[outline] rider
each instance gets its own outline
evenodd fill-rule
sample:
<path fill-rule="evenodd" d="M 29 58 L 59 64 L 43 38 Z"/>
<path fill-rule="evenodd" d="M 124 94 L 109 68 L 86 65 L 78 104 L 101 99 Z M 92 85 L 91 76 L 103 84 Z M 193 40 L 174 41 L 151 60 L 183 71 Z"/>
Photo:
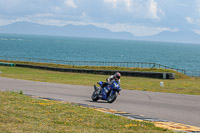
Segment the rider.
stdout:
<path fill-rule="evenodd" d="M 116 74 L 110 76 L 107 80 L 107 82 L 104 82 L 102 86 L 99 87 L 98 94 L 100 94 L 103 87 L 104 87 L 109 84 L 111 84 L 115 81 L 120 87 L 120 80 L 121 74 L 118 72 L 114 73 Z"/>

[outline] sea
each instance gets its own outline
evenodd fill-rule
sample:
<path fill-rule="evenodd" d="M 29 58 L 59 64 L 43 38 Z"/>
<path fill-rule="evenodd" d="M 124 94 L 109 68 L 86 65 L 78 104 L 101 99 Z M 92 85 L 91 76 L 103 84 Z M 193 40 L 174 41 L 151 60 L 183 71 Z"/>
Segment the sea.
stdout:
<path fill-rule="evenodd" d="M 12 57 L 29 58 L 54 59 L 52 60 L 78 61 L 98 61 L 121 62 L 141 62 L 156 63 L 170 67 L 174 68 L 187 70 L 192 71 L 200 71 L 200 44 L 179 43 L 163 42 L 142 41 L 130 40 L 106 39 L 89 38 L 73 37 L 50 36 L 38 35 L 7 34 L 0 34 L 0 60 L 2 56 Z"/>

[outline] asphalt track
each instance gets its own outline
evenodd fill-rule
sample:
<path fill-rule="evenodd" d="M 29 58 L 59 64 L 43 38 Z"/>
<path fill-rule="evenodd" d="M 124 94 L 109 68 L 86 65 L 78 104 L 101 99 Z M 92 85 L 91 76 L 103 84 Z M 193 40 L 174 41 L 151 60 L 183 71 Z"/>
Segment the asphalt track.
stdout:
<path fill-rule="evenodd" d="M 152 118 L 156 118 L 169 121 L 186 124 L 200 127 L 200 96 L 187 95 L 166 93 L 152 92 L 141 91 L 129 90 L 122 90 L 116 101 L 114 103 L 110 104 L 105 101 L 92 102 L 91 95 L 93 91 L 93 87 L 89 86 L 70 85 L 40 82 L 24 80 L 5 78 L 0 77 L 0 90 L 4 91 L 8 90 L 13 91 L 18 91 L 22 90 L 26 94 L 36 95 L 37 96 L 58 99 L 65 101 L 85 104 L 94 105 L 100 107 L 122 111 L 124 111 L 136 115 L 142 115 L 147 116 Z"/>

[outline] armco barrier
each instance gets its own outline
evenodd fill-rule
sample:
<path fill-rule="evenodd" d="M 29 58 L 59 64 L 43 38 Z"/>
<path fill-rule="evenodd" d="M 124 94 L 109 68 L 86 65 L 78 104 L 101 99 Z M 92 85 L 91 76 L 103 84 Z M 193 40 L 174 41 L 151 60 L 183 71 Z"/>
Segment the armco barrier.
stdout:
<path fill-rule="evenodd" d="M 155 63 L 141 62 L 119 62 L 101 61 L 75 61 L 57 60 L 48 59 L 34 58 L 28 58 L 16 57 L 0 56 L 0 60 L 13 61 L 20 61 L 31 62 L 48 63 L 61 64 L 65 65 L 84 66 L 104 66 L 119 67 L 123 67 L 144 68 L 158 68 L 176 70 L 174 71 L 180 72 L 184 74 L 186 73 L 186 70 L 174 68 L 159 64 Z"/>
<path fill-rule="evenodd" d="M 116 71 L 110 70 L 93 70 L 81 69 L 65 68 L 58 68 L 42 66 L 31 65 L 23 64 L 15 64 L 16 67 L 20 67 L 33 68 L 47 70 L 55 71 L 68 72 L 86 73 L 97 74 L 111 75 L 115 73 Z M 144 72 L 128 71 L 118 71 L 116 72 L 120 72 L 123 76 L 127 76 L 142 77 L 154 78 L 165 79 L 175 79 L 175 74 L 173 73 L 169 73 L 153 72 Z"/>

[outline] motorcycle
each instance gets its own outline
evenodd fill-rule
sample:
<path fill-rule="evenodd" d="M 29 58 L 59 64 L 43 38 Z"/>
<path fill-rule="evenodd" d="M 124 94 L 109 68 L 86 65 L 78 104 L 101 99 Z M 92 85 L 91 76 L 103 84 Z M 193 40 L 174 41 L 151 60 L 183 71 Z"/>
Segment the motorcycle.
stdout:
<path fill-rule="evenodd" d="M 99 92 L 98 94 L 99 88 L 99 87 L 97 88 L 95 84 L 94 87 L 94 92 L 93 92 L 91 97 L 93 101 L 98 101 L 99 99 L 104 100 L 105 100 L 109 103 L 111 103 L 115 101 L 118 95 L 120 95 L 120 93 L 119 93 L 121 90 L 120 86 L 114 81 L 111 85 L 109 84 L 108 84 L 104 87 L 101 86 L 105 83 L 101 81 L 100 81 L 96 83 L 103 88 L 102 89 L 99 95 Z"/>

